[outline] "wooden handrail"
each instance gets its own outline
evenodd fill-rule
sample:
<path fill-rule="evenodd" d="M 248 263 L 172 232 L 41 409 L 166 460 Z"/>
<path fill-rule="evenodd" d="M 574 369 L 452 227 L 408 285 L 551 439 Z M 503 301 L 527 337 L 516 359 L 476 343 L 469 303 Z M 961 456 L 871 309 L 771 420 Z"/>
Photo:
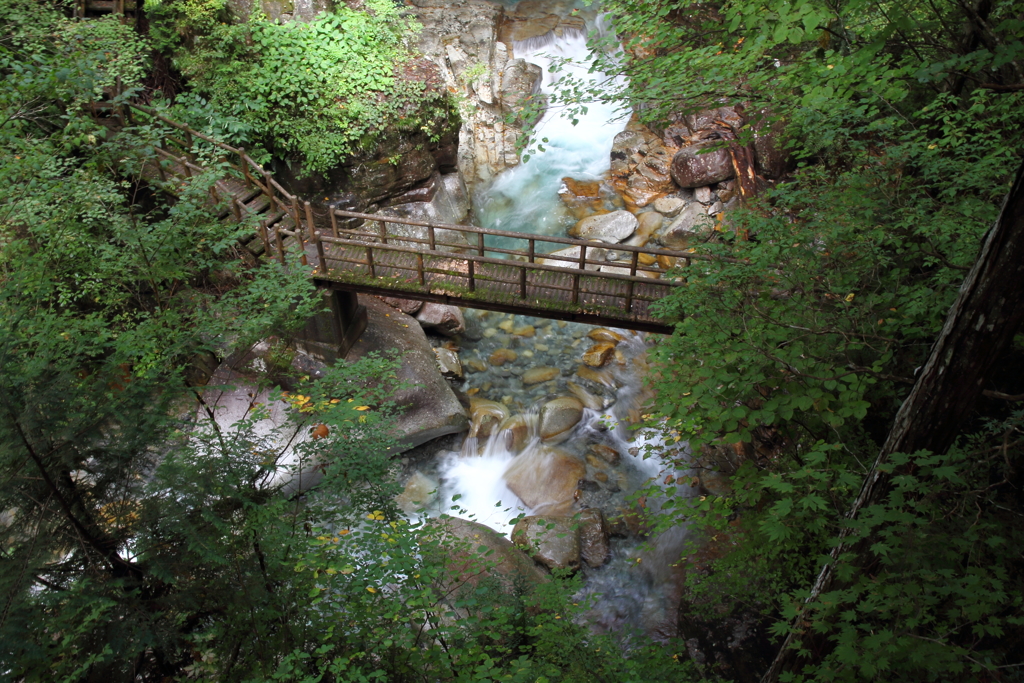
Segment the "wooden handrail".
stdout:
<path fill-rule="evenodd" d="M 431 255 L 444 258 L 532 270 L 581 275 L 587 277 L 658 284 L 669 286 L 681 286 L 686 283 L 682 281 L 656 279 L 597 271 L 580 271 L 576 268 L 571 268 L 503 259 L 453 252 L 432 252 Z M 318 238 L 326 243 L 415 254 L 423 254 L 423 250 L 392 244 L 370 243 L 362 241 L 331 237 L 323 234 Z M 607 262 L 602 265 L 619 268 L 614 262 Z"/>

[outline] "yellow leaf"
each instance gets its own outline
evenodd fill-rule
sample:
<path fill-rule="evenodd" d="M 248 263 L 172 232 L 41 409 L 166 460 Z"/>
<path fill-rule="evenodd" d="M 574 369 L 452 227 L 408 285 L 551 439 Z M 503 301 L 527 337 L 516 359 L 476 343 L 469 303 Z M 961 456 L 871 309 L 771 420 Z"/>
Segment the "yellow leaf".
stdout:
<path fill-rule="evenodd" d="M 361 411 L 365 411 L 370 409 L 370 406 L 358 406 L 354 408 L 356 409 L 354 410 Z"/>
<path fill-rule="evenodd" d="M 377 591 L 374 587 L 370 586 L 369 586 L 365 589 L 372 594 L 375 594 Z"/>
<path fill-rule="evenodd" d="M 855 296 L 855 294 L 853 293 L 849 293 L 845 298 L 846 303 L 847 302 L 852 302 Z"/>

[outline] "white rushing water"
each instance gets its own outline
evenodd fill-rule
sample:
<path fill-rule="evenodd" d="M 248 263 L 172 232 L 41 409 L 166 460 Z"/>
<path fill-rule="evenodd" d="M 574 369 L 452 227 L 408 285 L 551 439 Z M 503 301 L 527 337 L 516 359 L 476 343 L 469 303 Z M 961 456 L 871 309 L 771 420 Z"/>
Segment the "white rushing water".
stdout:
<path fill-rule="evenodd" d="M 585 180 L 599 180 L 610 167 L 610 153 L 614 137 L 625 125 L 616 105 L 591 103 L 586 113 L 578 115 L 576 124 L 562 115 L 563 107 L 550 106 L 536 126 L 536 138 L 548 140 L 542 143 L 545 151 L 536 151 L 527 162 L 504 172 L 475 194 L 474 209 L 481 225 L 488 228 L 548 235 L 562 235 L 574 221 L 557 195 L 563 177 Z M 564 30 L 562 37 L 551 33 L 514 44 L 513 55 L 543 68 L 541 92 L 546 95 L 553 94 L 562 75 L 571 74 L 597 87 L 609 78 L 599 73 L 591 74 L 586 35 L 581 31 Z M 575 62 L 552 74 L 549 67 L 568 57 Z M 604 30 L 599 21 L 598 30 Z"/>

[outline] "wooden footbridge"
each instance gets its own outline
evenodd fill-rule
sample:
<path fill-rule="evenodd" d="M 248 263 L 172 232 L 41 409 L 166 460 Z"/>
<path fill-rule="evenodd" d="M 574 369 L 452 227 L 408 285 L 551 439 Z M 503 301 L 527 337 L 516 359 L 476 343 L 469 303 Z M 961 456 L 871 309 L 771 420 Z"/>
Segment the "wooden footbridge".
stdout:
<path fill-rule="evenodd" d="M 662 333 L 671 332 L 671 323 L 658 318 L 651 305 L 685 282 L 670 275 L 669 270 L 701 256 L 690 253 L 496 230 L 341 210 L 330 204 L 317 206 L 288 192 L 243 150 L 224 144 L 145 107 L 131 105 L 118 116 L 161 122 L 172 129 L 156 150 L 156 157 L 144 165 L 144 175 L 168 191 L 179 192 L 188 179 L 205 172 L 213 164 L 199 160 L 219 157 L 216 168 L 225 170 L 211 187 L 211 202 L 226 220 L 251 222 L 254 232 L 239 240 L 254 258 L 273 258 L 306 266 L 319 287 L 336 291 L 365 293 Z M 358 315 L 352 307 L 334 302 L 336 316 L 343 320 Z"/>

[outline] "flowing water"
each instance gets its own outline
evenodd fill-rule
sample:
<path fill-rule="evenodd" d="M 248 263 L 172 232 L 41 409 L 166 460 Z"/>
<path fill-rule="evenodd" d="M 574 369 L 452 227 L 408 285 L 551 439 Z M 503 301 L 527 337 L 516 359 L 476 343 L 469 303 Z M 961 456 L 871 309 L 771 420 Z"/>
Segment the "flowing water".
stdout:
<path fill-rule="evenodd" d="M 529 514 L 569 515 L 582 508 L 599 508 L 613 526 L 609 561 L 597 568 L 581 565 L 585 585 L 578 598 L 591 601 L 585 618 L 594 630 L 617 633 L 635 630 L 659 639 L 674 636 L 679 587 L 678 561 L 688 534 L 681 526 L 646 538 L 635 510 L 657 515 L 662 497 L 654 496 L 638 502 L 634 493 L 652 483 L 665 484 L 666 495 L 691 496 L 697 491 L 688 485 L 668 484 L 686 453 L 668 450 L 657 432 L 636 430 L 644 405 L 651 399 L 645 354 L 651 341 L 641 334 L 542 319 L 466 310 L 468 334 L 460 341 L 459 355 L 468 375 L 459 388 L 473 399 L 471 431 L 457 448 L 439 454 L 408 477 L 406 502 L 411 510 L 428 501 L 427 514 L 447 513 L 479 522 L 508 536 L 517 518 Z M 472 202 L 477 222 L 487 228 L 563 236 L 575 221 L 558 196 L 564 179 L 601 180 L 609 169 L 612 141 L 625 124 L 612 106 L 595 105 L 574 124 L 552 106 L 537 126 L 537 137 L 546 138 L 545 149 L 477 191 Z M 586 38 L 582 32 L 569 30 L 514 44 L 513 53 L 545 69 L 541 91 L 550 95 L 560 77 L 548 68 L 567 56 L 579 63 L 566 69 L 597 84 L 603 76 L 588 74 Z M 553 405 L 576 400 L 586 406 L 564 432 L 541 439 L 545 413 Z M 583 364 L 583 356 L 604 343 L 613 349 L 599 368 Z M 606 31 L 599 21 L 590 24 Z"/>
<path fill-rule="evenodd" d="M 545 150 L 534 150 L 528 161 L 502 173 L 475 193 L 473 203 L 477 224 L 493 229 L 562 236 L 575 221 L 557 195 L 564 177 L 585 180 L 599 180 L 610 167 L 610 153 L 615 135 L 622 130 L 624 123 L 616 105 L 591 103 L 575 120 L 563 116 L 563 108 L 550 105 L 536 127 L 536 137 Z M 576 30 L 565 30 L 561 36 L 551 33 L 514 44 L 513 55 L 542 67 L 543 74 L 540 90 L 543 95 L 552 96 L 562 75 L 571 74 L 596 87 L 608 79 L 602 74 L 591 74 L 586 33 Z M 553 64 L 561 64 L 563 59 L 572 59 L 574 63 L 566 65 L 558 72 L 549 71 Z M 593 30 L 608 30 L 599 19 Z M 504 246 L 498 239 L 492 246 Z"/>

